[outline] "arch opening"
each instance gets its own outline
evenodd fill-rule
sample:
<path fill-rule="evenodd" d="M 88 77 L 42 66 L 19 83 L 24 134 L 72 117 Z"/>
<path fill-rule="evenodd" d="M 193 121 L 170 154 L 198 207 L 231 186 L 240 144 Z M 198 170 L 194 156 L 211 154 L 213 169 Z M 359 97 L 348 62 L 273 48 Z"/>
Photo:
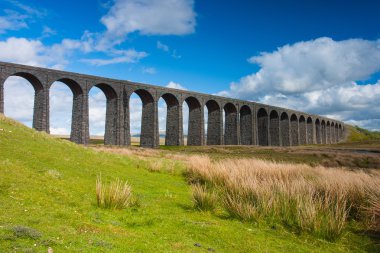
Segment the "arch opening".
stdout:
<path fill-rule="evenodd" d="M 117 95 L 114 89 L 110 85 L 106 84 L 98 84 L 90 88 L 89 94 L 89 130 L 91 138 L 94 139 L 93 142 L 96 142 L 103 137 L 105 145 L 118 145 L 117 130 Z"/>
<path fill-rule="evenodd" d="M 178 146 L 182 144 L 181 139 L 182 138 L 180 126 L 183 122 L 180 122 L 180 108 L 178 99 L 174 95 L 169 93 L 166 93 L 161 96 L 160 100 L 164 100 L 166 106 L 158 108 L 164 108 L 164 114 L 167 116 L 161 120 L 161 117 L 159 122 L 165 122 L 164 128 L 160 128 L 160 134 L 164 129 L 165 135 L 165 146 Z"/>
<path fill-rule="evenodd" d="M 7 77 L 2 84 L 4 88 L 4 100 L 0 106 L 3 113 L 8 116 L 13 118 L 21 122 L 27 126 L 35 129 L 39 131 L 44 131 L 49 132 L 48 101 L 46 101 L 46 94 L 43 86 L 39 79 L 30 73 L 18 72 Z"/>
<path fill-rule="evenodd" d="M 280 126 L 281 138 L 281 142 L 282 146 L 290 146 L 290 126 L 288 114 L 285 112 L 284 111 L 281 115 L 281 122 Z"/>
<path fill-rule="evenodd" d="M 224 144 L 227 145 L 236 145 L 238 144 L 237 131 L 237 110 L 235 106 L 231 103 L 227 103 L 224 107 L 225 122 L 224 123 Z"/>
<path fill-rule="evenodd" d="M 269 131 L 270 135 L 270 145 L 273 146 L 280 146 L 280 125 L 279 116 L 277 112 L 278 111 L 272 110 L 270 114 L 270 127 Z"/>
<path fill-rule="evenodd" d="M 80 85 L 73 80 L 66 78 L 62 78 L 54 82 L 49 89 L 50 97 L 50 131 L 54 134 L 65 135 L 70 135 L 70 140 L 76 143 L 85 144 L 88 142 L 88 129 L 86 129 L 87 124 L 87 120 L 84 114 L 87 113 L 86 109 L 87 101 L 84 101 L 84 94 Z"/>
<path fill-rule="evenodd" d="M 258 135 L 258 144 L 262 146 L 267 146 L 269 145 L 268 136 L 268 116 L 267 112 L 264 108 L 260 108 L 257 113 L 257 117 Z"/>

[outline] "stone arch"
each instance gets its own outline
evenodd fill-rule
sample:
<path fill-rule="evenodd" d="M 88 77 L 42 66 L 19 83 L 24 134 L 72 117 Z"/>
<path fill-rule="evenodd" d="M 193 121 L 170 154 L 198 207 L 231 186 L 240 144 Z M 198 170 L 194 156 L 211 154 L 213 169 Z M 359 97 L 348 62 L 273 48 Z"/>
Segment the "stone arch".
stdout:
<path fill-rule="evenodd" d="M 314 142 L 313 138 L 314 134 L 313 126 L 313 122 L 311 117 L 308 117 L 307 120 L 307 144 L 313 144 Z"/>
<path fill-rule="evenodd" d="M 326 128 L 326 144 L 330 144 L 332 143 L 331 140 L 331 126 L 330 121 L 327 121 Z"/>
<path fill-rule="evenodd" d="M 302 114 L 299 119 L 299 144 L 302 145 L 306 145 L 307 143 L 307 137 L 306 120 L 305 118 Z"/>
<path fill-rule="evenodd" d="M 170 93 L 166 93 L 161 96 L 165 102 L 167 107 L 166 125 L 165 138 L 165 145 L 168 146 L 177 146 L 181 145 L 181 138 L 182 138 L 180 126 L 182 123 L 180 120 L 180 109 L 179 102 L 175 95 L 174 95 Z"/>
<path fill-rule="evenodd" d="M 225 118 L 224 133 L 224 144 L 227 145 L 236 145 L 238 144 L 237 127 L 237 110 L 235 105 L 231 103 L 227 103 L 224 107 Z"/>
<path fill-rule="evenodd" d="M 55 82 L 61 82 L 69 88 L 73 96 L 72 107 L 71 122 L 70 141 L 81 144 L 87 144 L 89 139 L 88 126 L 88 118 L 87 120 L 88 114 L 87 110 L 88 104 L 87 97 L 84 96 L 84 92 L 81 86 L 74 80 L 70 78 L 62 77 L 64 78 L 59 78 L 50 83 L 50 89 Z"/>
<path fill-rule="evenodd" d="M 207 145 L 221 145 L 222 143 L 222 123 L 221 112 L 219 104 L 214 100 L 208 100 L 205 105 L 207 108 L 208 113 L 207 130 Z"/>
<path fill-rule="evenodd" d="M 281 115 L 280 120 L 280 130 L 281 136 L 280 134 L 282 146 L 290 146 L 290 126 L 288 114 L 285 112 L 284 111 Z"/>
<path fill-rule="evenodd" d="M 189 110 L 188 129 L 187 141 L 187 145 L 192 146 L 201 146 L 203 143 L 203 110 L 201 104 L 198 99 L 192 96 L 189 96 L 184 100 L 188 106 Z"/>
<path fill-rule="evenodd" d="M 117 110 L 118 106 L 117 101 L 117 94 L 115 90 L 109 84 L 103 83 L 98 83 L 91 87 L 91 88 L 96 87 L 100 89 L 102 91 L 106 98 L 106 114 L 105 121 L 104 144 L 107 145 L 117 145 L 118 143 L 117 128 L 118 119 L 117 114 L 118 114 Z"/>
<path fill-rule="evenodd" d="M 240 138 L 242 146 L 243 145 L 252 145 L 253 143 L 253 137 L 252 116 L 252 112 L 249 106 L 245 105 L 243 105 L 240 109 L 240 134 L 241 138 Z"/>
<path fill-rule="evenodd" d="M 141 100 L 142 104 L 141 126 L 140 141 L 140 146 L 145 147 L 154 147 L 158 146 L 159 142 L 158 130 L 157 107 L 154 99 L 150 92 L 144 89 L 138 89 L 133 91 L 136 93 Z"/>
<path fill-rule="evenodd" d="M 258 133 L 258 144 L 262 146 L 267 146 L 269 145 L 268 136 L 268 115 L 267 111 L 263 108 L 260 108 L 257 113 L 257 117 Z"/>
<path fill-rule="evenodd" d="M 33 88 L 34 92 L 34 99 L 32 127 L 33 128 L 39 131 L 44 131 L 49 133 L 49 114 L 48 110 L 49 106 L 48 99 L 48 91 L 44 87 L 41 81 L 37 76 L 27 72 L 15 72 L 7 75 L 6 77 L 0 85 L 2 89 L 6 81 L 11 77 L 20 77 L 24 79 L 30 83 Z M 3 114 L 4 112 L 4 105 L 3 90 L 0 91 L 2 96 L 1 100 L 0 109 Z"/>
<path fill-rule="evenodd" d="M 316 142 L 317 144 L 321 144 L 322 143 L 321 132 L 321 126 L 319 118 L 317 118 L 315 122 L 315 126 L 316 138 Z"/>
<path fill-rule="evenodd" d="M 290 121 L 291 129 L 291 145 L 295 146 L 298 145 L 299 145 L 298 130 L 298 119 L 296 115 L 292 113 Z"/>
<path fill-rule="evenodd" d="M 326 124 L 325 120 L 322 120 L 321 123 L 321 140 L 322 144 L 326 144 Z"/>
<path fill-rule="evenodd" d="M 280 125 L 279 116 L 276 110 L 272 110 L 269 117 L 270 121 L 269 125 L 270 143 L 271 146 L 280 146 Z"/>

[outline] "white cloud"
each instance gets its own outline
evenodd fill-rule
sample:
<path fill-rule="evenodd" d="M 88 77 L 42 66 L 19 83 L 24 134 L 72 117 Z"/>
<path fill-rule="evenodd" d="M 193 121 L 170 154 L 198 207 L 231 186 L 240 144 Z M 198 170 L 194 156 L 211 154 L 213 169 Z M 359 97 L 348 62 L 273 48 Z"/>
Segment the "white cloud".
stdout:
<path fill-rule="evenodd" d="M 194 4 L 194 0 L 115 0 L 114 4 L 106 15 L 100 20 L 107 28 L 106 36 L 110 39 L 118 39 L 123 40 L 129 33 L 136 32 L 147 35 L 186 35 L 194 32 L 196 23 L 195 19 L 196 15 L 193 8 Z"/>
<path fill-rule="evenodd" d="M 144 67 L 142 71 L 143 73 L 152 74 L 156 74 L 157 72 L 155 68 L 153 67 Z"/>
<path fill-rule="evenodd" d="M 121 50 L 115 51 L 117 56 L 113 57 L 114 58 L 102 59 L 82 59 L 83 62 L 85 62 L 89 63 L 93 65 L 100 66 L 113 64 L 122 63 L 133 63 L 137 62 L 141 59 L 146 57 L 148 54 L 145 52 L 139 52 L 133 49 L 128 49 L 130 50 Z"/>
<path fill-rule="evenodd" d="M 172 81 L 170 81 L 166 86 L 166 87 L 171 88 L 183 90 L 188 90 L 180 84 L 178 83 L 176 83 Z"/>
<path fill-rule="evenodd" d="M 320 38 L 318 39 L 284 46 L 271 53 L 262 53 L 249 59 L 250 63 L 257 63 L 261 69 L 257 72 L 241 78 L 239 82 L 232 83 L 229 90 L 220 92 L 219 94 L 229 96 L 258 101 L 274 105 L 287 107 L 318 114 L 327 115 L 346 121 L 363 120 L 372 121 L 371 130 L 376 128 L 376 120 L 380 118 L 380 89 L 380 83 L 369 85 L 358 85 L 357 82 L 367 80 L 374 74 L 380 71 L 380 40 L 372 41 L 357 39 L 352 39 L 341 41 L 335 41 L 329 38 Z"/>
<path fill-rule="evenodd" d="M 5 10 L 5 16 L 0 16 L 0 34 L 7 32 L 9 30 L 18 30 L 29 27 L 28 26 L 26 22 L 25 21 L 25 20 L 27 17 L 27 16 L 19 14 L 20 13 L 8 10 Z"/>
<path fill-rule="evenodd" d="M 157 41 L 157 48 L 162 50 L 166 52 L 170 51 L 169 50 L 169 46 L 168 46 L 164 44 L 159 41 Z"/>

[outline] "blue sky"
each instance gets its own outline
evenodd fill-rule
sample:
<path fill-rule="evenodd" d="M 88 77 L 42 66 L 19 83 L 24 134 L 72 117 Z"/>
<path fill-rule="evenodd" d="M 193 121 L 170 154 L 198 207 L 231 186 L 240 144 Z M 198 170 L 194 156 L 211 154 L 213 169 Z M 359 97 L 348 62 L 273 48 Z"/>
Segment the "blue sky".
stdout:
<path fill-rule="evenodd" d="M 165 86 L 169 84 L 200 92 L 217 94 L 273 104 L 325 115 L 372 129 L 380 129 L 380 56 L 380 23 L 378 19 L 380 1 L 219 1 L 163 0 L 63 1 L 5 0 L 0 3 L 0 60 L 62 69 L 72 71 Z M 25 121 L 16 111 L 15 106 L 6 103 L 6 113 Z M 18 85 L 17 89 L 9 92 L 21 92 Z M 67 129 L 68 119 L 62 126 Z M 93 102 L 100 108 L 102 103 Z M 15 48 L 15 52 L 4 52 Z M 103 112 L 94 110 L 94 114 Z"/>

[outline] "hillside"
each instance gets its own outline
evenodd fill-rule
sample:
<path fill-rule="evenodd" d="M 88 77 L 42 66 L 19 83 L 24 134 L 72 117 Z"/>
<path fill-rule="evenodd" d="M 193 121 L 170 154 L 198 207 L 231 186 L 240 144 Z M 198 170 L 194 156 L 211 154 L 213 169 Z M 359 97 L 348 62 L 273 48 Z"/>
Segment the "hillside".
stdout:
<path fill-rule="evenodd" d="M 222 213 L 215 215 L 211 213 L 198 211 L 192 206 L 190 188 L 182 174 L 185 166 L 179 161 L 174 161 L 164 157 L 146 159 L 133 155 L 113 154 L 79 146 L 64 140 L 55 139 L 44 133 L 39 133 L 3 116 L 0 116 L 0 246 L 1 252 L 46 252 L 49 246 L 56 252 L 244 252 L 361 252 L 375 250 L 373 243 L 370 238 L 354 229 L 346 232 L 341 239 L 333 243 L 318 239 L 306 234 L 297 235 L 279 226 L 274 227 L 235 220 Z M 139 200 L 140 206 L 122 210 L 107 210 L 98 208 L 96 204 L 95 191 L 96 176 L 100 175 L 107 181 L 118 178 L 128 181 Z M 154 166 L 158 161 L 165 170 L 157 172 Z"/>

